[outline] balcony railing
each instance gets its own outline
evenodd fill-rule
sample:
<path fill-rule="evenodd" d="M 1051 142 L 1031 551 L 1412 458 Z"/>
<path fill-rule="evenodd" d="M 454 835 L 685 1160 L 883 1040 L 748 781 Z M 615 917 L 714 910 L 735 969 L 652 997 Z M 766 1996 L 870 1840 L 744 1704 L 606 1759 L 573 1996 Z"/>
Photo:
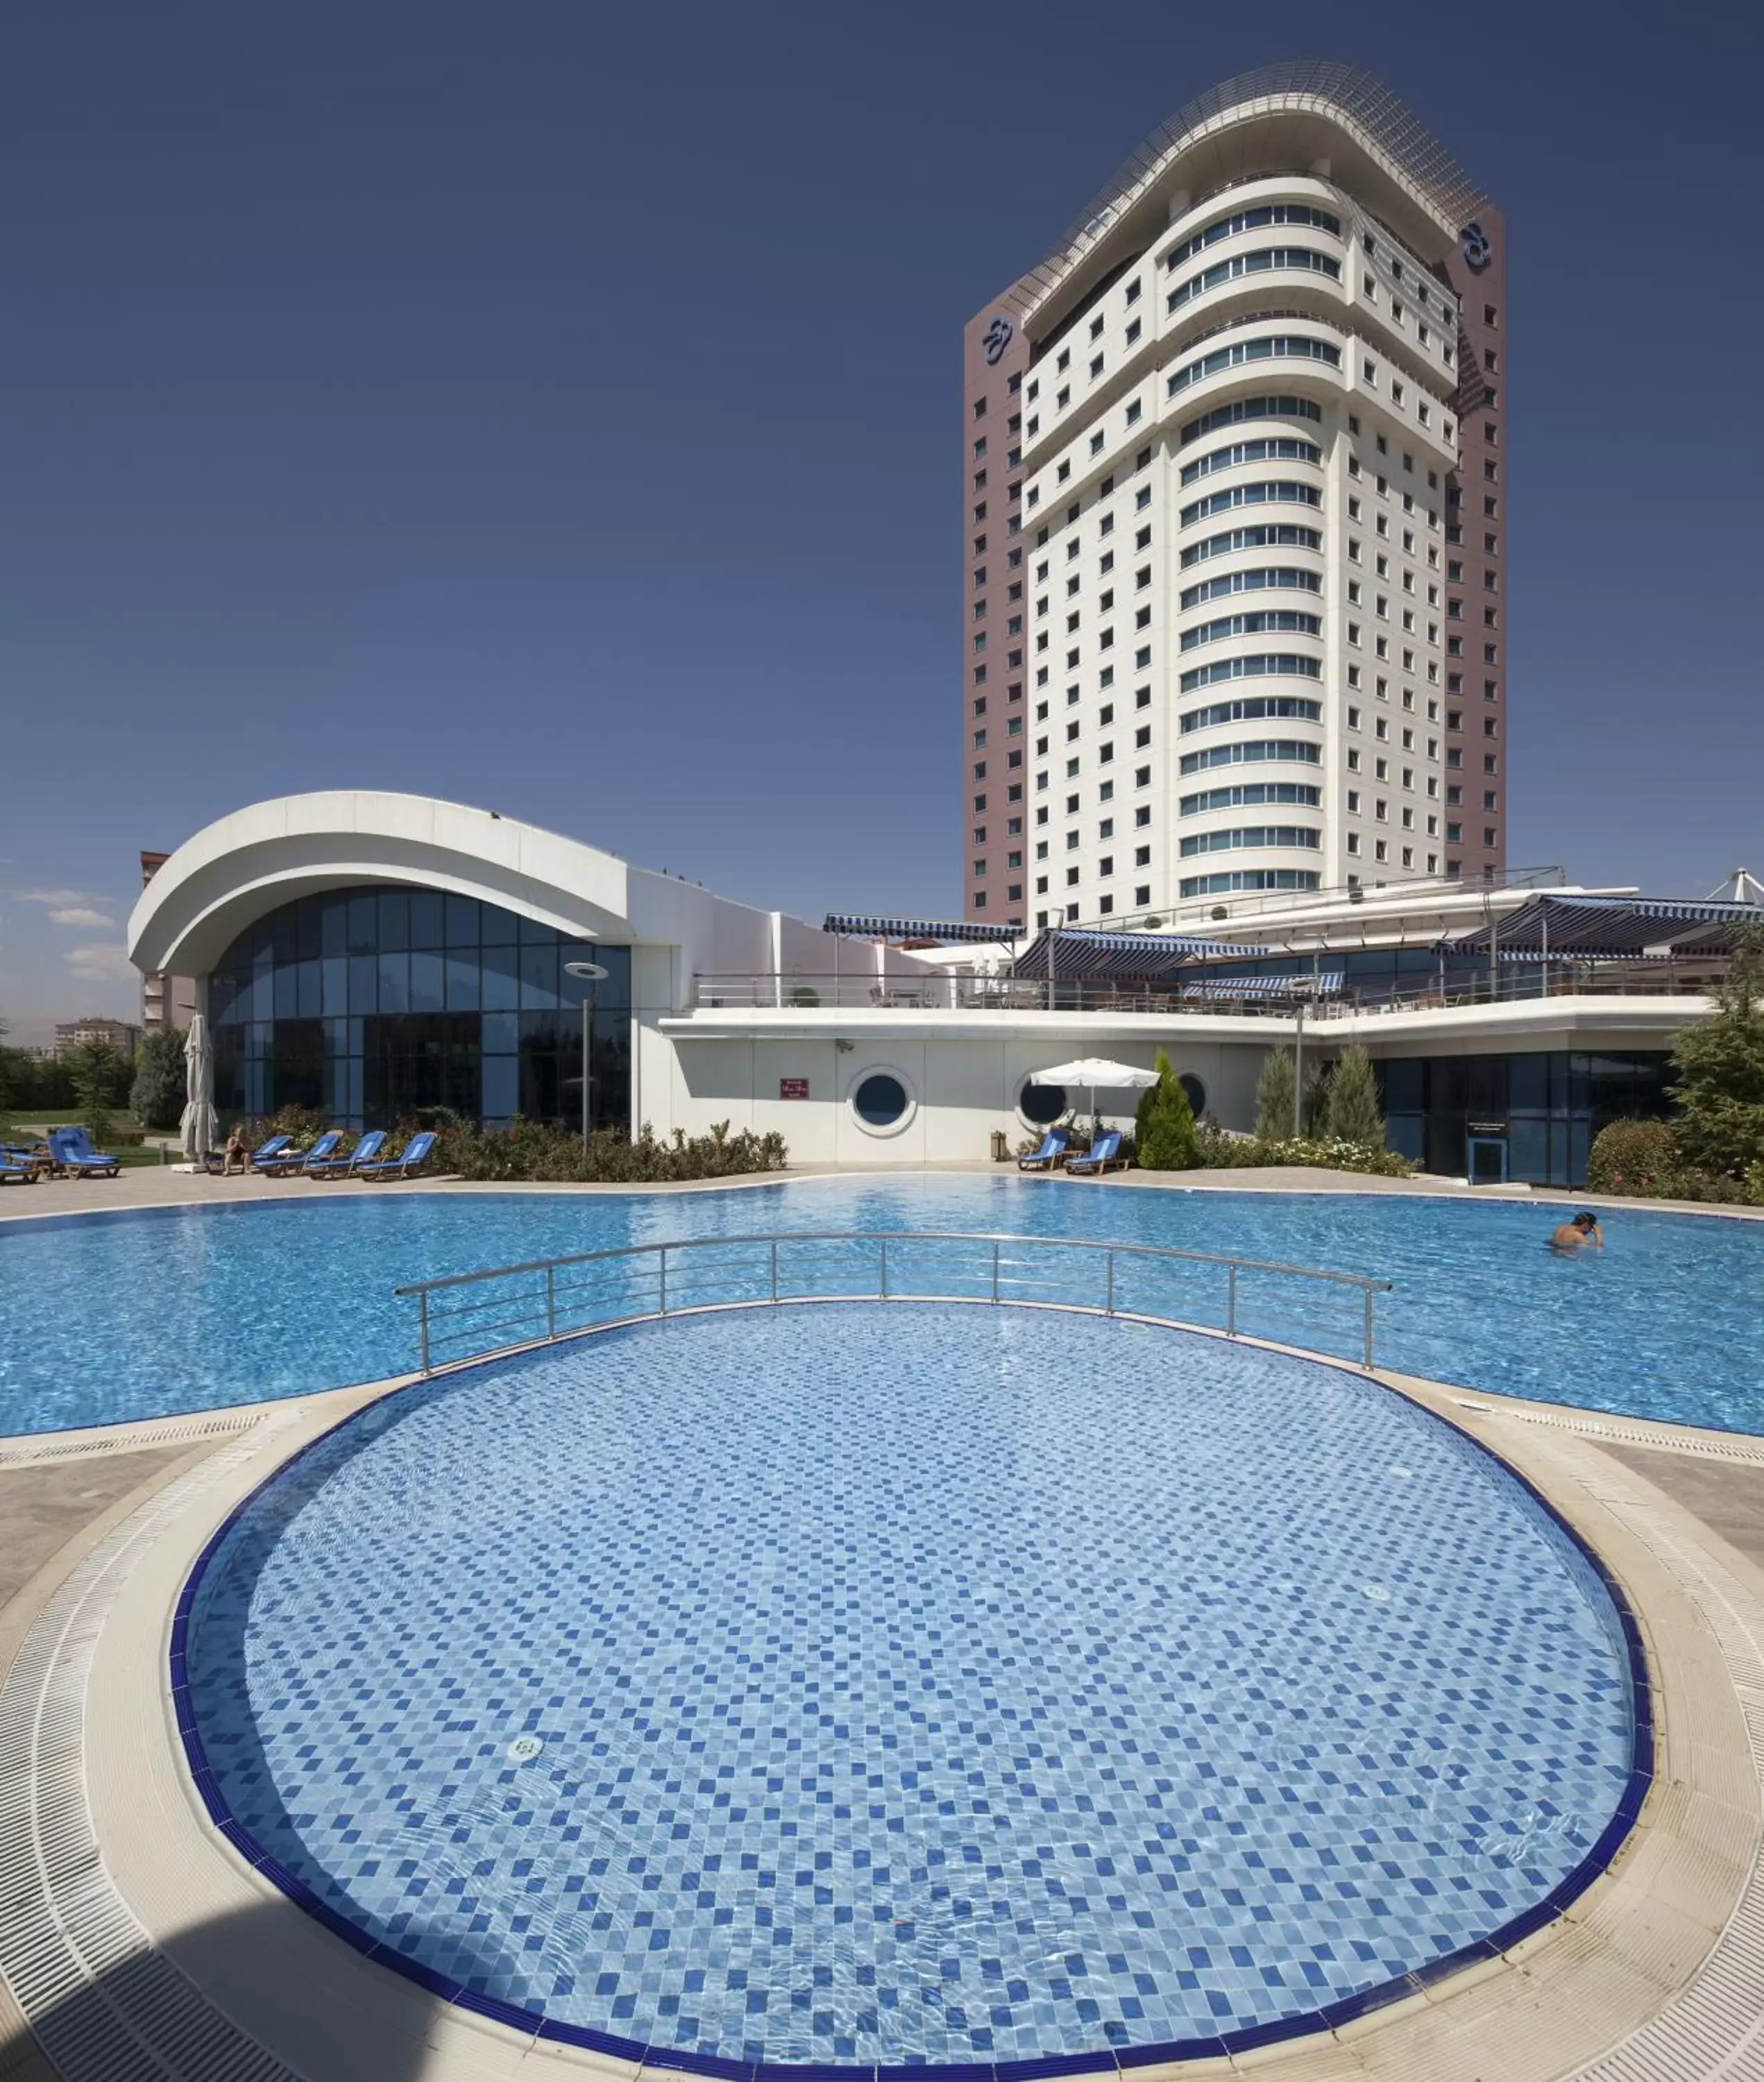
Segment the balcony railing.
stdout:
<path fill-rule="evenodd" d="M 1308 1018 L 1339 1018 L 1365 1013 L 1394 1013 L 1571 997 L 1623 996 L 1675 997 L 1703 994 L 1720 966 L 1706 960 L 1671 963 L 1539 963 L 1504 967 L 1496 975 L 1462 973 L 1319 988 L 1313 976 L 1232 978 L 1199 974 L 1148 984 L 1041 979 L 929 970 L 922 976 L 788 972 L 695 976 L 693 1009 L 898 1011 L 1013 1013 L 1031 1011 L 1168 1016 L 1192 1014 L 1291 1018 L 1302 1001 Z"/>
<path fill-rule="evenodd" d="M 1221 1330 L 1228 1338 L 1248 1333 L 1375 1365 L 1375 1296 L 1391 1291 L 1391 1282 L 1355 1274 L 1143 1245 L 996 1233 L 810 1232 L 682 1240 L 559 1258 L 420 1282 L 395 1290 L 397 1298 L 416 1301 L 418 1359 L 424 1376 L 456 1365 L 618 1325 L 730 1307 L 860 1300 L 1049 1306 Z"/>

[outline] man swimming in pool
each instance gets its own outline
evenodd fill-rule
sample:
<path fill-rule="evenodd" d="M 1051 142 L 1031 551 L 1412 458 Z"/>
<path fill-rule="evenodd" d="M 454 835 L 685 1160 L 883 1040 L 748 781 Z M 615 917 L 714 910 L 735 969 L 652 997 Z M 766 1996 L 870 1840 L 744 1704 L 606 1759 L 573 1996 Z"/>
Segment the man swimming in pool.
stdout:
<path fill-rule="evenodd" d="M 1551 1247 L 1559 1251 L 1577 1251 L 1589 1245 L 1602 1249 L 1604 1241 L 1596 1216 L 1589 1212 L 1581 1212 L 1556 1228 L 1551 1239 Z"/>

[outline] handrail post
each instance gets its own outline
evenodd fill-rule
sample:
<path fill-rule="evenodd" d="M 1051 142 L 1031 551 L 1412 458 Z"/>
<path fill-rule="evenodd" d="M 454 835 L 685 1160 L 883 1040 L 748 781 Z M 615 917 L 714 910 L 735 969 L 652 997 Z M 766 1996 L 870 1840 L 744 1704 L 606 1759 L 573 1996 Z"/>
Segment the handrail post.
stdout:
<path fill-rule="evenodd" d="M 772 1303 L 776 1304 L 778 1300 L 777 1241 L 774 1237 L 770 1243 L 770 1296 Z"/>
<path fill-rule="evenodd" d="M 1111 1315 L 1114 1313 L 1114 1251 L 1111 1245 L 1106 1251 L 1106 1271 L 1107 1279 L 1105 1306 L 1105 1313 Z"/>
<path fill-rule="evenodd" d="M 664 1317 L 667 1312 L 667 1246 L 664 1244 L 659 1248 L 659 1313 Z"/>
<path fill-rule="evenodd" d="M 995 1304 L 1000 1302 L 1000 1246 L 998 1241 L 995 1239 L 992 1248 L 992 1300 Z"/>
<path fill-rule="evenodd" d="M 1236 1306 L 1238 1264 L 1234 1261 L 1228 1266 L 1228 1282 L 1227 1335 L 1234 1338 L 1236 1334 Z"/>
<path fill-rule="evenodd" d="M 555 1265 L 548 1262 L 545 1270 L 546 1334 L 548 1341 L 554 1340 L 556 1336 L 554 1279 Z"/>
<path fill-rule="evenodd" d="M 430 1372 L 430 1348 L 428 1321 L 427 1291 L 426 1288 L 419 1290 L 419 1342 L 421 1372 L 425 1376 Z"/>
<path fill-rule="evenodd" d="M 887 1249 L 888 1238 L 885 1233 L 878 1238 L 880 1247 L 880 1296 L 883 1299 L 888 1298 L 888 1267 Z"/>
<path fill-rule="evenodd" d="M 1365 1370 L 1372 1371 L 1374 1364 L 1374 1290 L 1369 1283 L 1363 1290 L 1363 1363 Z"/>

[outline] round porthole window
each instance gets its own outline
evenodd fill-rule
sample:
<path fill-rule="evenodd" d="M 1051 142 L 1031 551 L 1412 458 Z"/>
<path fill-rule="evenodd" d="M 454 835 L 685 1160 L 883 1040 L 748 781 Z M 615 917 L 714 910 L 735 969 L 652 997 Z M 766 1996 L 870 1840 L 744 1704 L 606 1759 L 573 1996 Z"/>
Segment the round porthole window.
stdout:
<path fill-rule="evenodd" d="M 848 1101 L 857 1124 L 870 1134 L 885 1135 L 897 1132 L 909 1123 L 914 1110 L 913 1097 L 903 1077 L 891 1069 L 875 1068 L 862 1073 L 850 1089 Z"/>
<path fill-rule="evenodd" d="M 1067 1110 L 1067 1094 L 1062 1085 L 1029 1081 L 1023 1085 L 1018 1097 L 1018 1111 L 1024 1122 L 1033 1127 L 1046 1127 L 1059 1120 Z"/>
<path fill-rule="evenodd" d="M 1202 1081 L 1192 1073 L 1180 1073 L 1178 1080 L 1188 1099 L 1194 1117 L 1198 1121 L 1205 1110 L 1207 1097 L 1206 1089 Z"/>

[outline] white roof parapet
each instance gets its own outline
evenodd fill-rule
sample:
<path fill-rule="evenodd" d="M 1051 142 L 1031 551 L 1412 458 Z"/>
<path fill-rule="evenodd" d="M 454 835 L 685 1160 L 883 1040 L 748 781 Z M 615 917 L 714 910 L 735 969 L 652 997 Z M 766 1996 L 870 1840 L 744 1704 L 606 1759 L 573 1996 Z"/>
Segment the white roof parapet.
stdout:
<path fill-rule="evenodd" d="M 1343 61 L 1321 59 L 1278 61 L 1236 76 L 1191 99 L 1143 141 L 1104 185 L 1042 263 L 1025 273 L 1000 301 L 1025 317 L 1058 288 L 1123 213 L 1141 197 L 1175 158 L 1202 139 L 1240 122 L 1288 111 L 1319 114 L 1343 129 L 1452 236 L 1488 202 L 1488 196 L 1397 95 L 1375 75 Z"/>

